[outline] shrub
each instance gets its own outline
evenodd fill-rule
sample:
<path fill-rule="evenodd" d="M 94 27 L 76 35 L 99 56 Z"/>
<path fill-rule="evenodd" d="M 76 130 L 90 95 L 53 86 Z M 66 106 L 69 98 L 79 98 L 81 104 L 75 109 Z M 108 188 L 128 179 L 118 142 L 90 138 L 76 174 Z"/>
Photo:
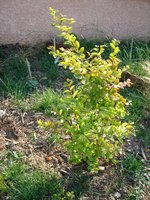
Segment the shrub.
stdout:
<path fill-rule="evenodd" d="M 61 110 L 57 111 L 61 125 L 65 132 L 70 138 L 65 142 L 65 146 L 70 155 L 71 161 L 76 164 L 85 161 L 88 165 L 89 169 L 97 172 L 99 163 L 99 158 L 104 158 L 106 161 L 114 159 L 118 152 L 120 152 L 122 148 L 123 139 L 129 136 L 132 128 L 131 123 L 124 122 L 123 119 L 126 114 L 126 108 L 127 102 L 125 98 L 118 92 L 127 85 L 131 86 L 130 79 L 124 82 L 120 82 L 121 75 L 125 68 L 119 68 L 120 60 L 115 56 L 119 53 L 118 40 L 112 40 L 110 44 L 111 52 L 107 59 L 103 59 L 103 53 L 105 50 L 105 46 L 97 45 L 89 52 L 85 52 L 84 48 L 80 46 L 80 43 L 72 32 L 72 28 L 70 24 L 74 23 L 74 18 L 68 19 L 57 11 L 51 8 L 50 9 L 50 13 L 54 20 L 52 24 L 59 32 L 59 36 L 64 38 L 64 46 L 67 48 L 60 47 L 58 50 L 54 45 L 49 47 L 50 52 L 58 62 L 60 66 L 71 71 L 76 79 L 73 80 L 67 80 L 65 86 L 64 94 L 60 101 L 64 105 Z"/>

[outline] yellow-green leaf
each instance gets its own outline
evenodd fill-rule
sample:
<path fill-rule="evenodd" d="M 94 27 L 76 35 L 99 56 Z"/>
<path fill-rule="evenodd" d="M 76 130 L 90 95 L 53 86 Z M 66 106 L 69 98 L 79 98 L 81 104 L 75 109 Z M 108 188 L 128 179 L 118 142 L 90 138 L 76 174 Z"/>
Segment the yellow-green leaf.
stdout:
<path fill-rule="evenodd" d="M 78 92 L 79 91 L 75 91 L 73 95 L 73 99 L 74 98 L 77 96 Z"/>

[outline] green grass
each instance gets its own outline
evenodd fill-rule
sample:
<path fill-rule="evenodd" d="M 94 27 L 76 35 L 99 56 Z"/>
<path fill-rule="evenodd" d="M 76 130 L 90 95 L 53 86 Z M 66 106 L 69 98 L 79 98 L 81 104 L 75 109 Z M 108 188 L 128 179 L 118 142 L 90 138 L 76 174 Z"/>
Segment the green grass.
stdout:
<path fill-rule="evenodd" d="M 124 178 L 125 179 L 124 182 L 126 182 L 126 185 L 128 189 L 128 193 L 126 195 L 125 200 L 140 200 L 141 198 L 140 199 L 141 194 L 145 192 L 145 188 L 148 188 L 148 186 L 150 183 L 150 179 L 148 178 L 148 174 L 146 170 L 142 161 L 135 155 L 131 154 L 127 154 L 125 158 L 122 162 L 121 164 L 122 172 L 121 170 L 122 175 Z M 122 183 L 124 184 L 123 181 Z"/>
<path fill-rule="evenodd" d="M 131 102 L 131 103 L 128 108 L 128 113 L 127 120 L 134 121 L 132 122 L 138 123 L 140 119 L 142 119 L 145 115 L 147 111 L 146 111 L 149 106 L 149 99 L 146 98 L 143 93 L 138 89 L 134 88 L 130 87 L 132 88 L 126 88 L 122 91 L 122 95 L 130 102 Z"/>
<path fill-rule="evenodd" d="M 53 81 L 57 79 L 59 73 L 58 66 L 51 62 L 53 61 L 50 60 L 50 56 L 44 55 L 44 56 L 40 58 L 39 63 L 39 67 L 40 65 L 41 73 L 42 71 L 44 75 L 45 73 L 45 76 L 49 75 L 49 78 Z"/>
<path fill-rule="evenodd" d="M 69 195 L 73 197 L 74 195 L 70 193 L 66 193 L 64 189 L 63 188 L 63 183 L 57 178 L 56 174 L 48 173 L 44 173 L 39 170 L 36 169 L 31 171 L 31 170 L 21 163 L 17 162 L 19 163 L 14 163 L 2 172 L 1 179 L 0 191 L 1 195 L 7 194 L 8 198 L 8 199 L 13 200 L 41 200 L 47 197 L 49 197 L 49 199 L 56 200 L 56 199 L 60 200 L 64 198 L 64 199 L 69 200 L 74 198 L 69 198 Z"/>
<path fill-rule="evenodd" d="M 137 158 L 136 155 L 131 154 L 127 154 L 125 159 L 123 160 L 122 164 L 123 174 L 129 179 L 134 180 L 136 176 L 137 177 L 140 174 L 143 166 L 143 164 L 140 159 Z"/>
<path fill-rule="evenodd" d="M 129 71 L 134 74 L 140 76 L 148 76 L 148 74 L 146 68 L 146 61 L 150 61 L 150 42 L 144 42 L 136 41 L 130 40 L 132 41 L 127 41 L 121 42 L 120 47 L 120 57 L 124 65 L 129 65 L 130 67 Z"/>
<path fill-rule="evenodd" d="M 7 96 L 5 95 L 11 96 L 15 96 L 18 98 L 25 95 L 29 90 L 32 91 L 32 87 L 28 84 L 28 74 L 26 64 L 22 56 L 15 56 L 7 60 L 5 60 L 1 68 L 0 75 L 0 92 L 1 96 Z"/>
<path fill-rule="evenodd" d="M 128 120 L 132 122 L 134 122 L 135 131 L 136 135 L 137 138 L 141 140 L 144 146 L 150 146 L 150 129 L 145 127 L 142 125 L 143 123 L 144 118 L 146 117 L 148 112 L 150 109 L 150 99 L 148 96 L 144 95 L 144 93 L 138 89 L 134 88 L 126 88 L 126 89 L 122 91 L 123 96 L 131 103 L 128 108 L 128 115 L 126 116 L 126 120 Z"/>
<path fill-rule="evenodd" d="M 56 171 L 55 173 L 55 169 L 46 172 L 34 167 L 34 169 L 30 164 L 24 163 L 23 159 L 24 155 L 14 151 L 7 151 L 1 154 L 0 165 L 0 196 L 2 199 L 15 200 L 42 200 L 46 199 L 57 200 L 77 200 L 88 190 L 91 178 L 86 174 L 84 174 L 82 170 L 76 169 L 71 176 L 67 177 L 60 177 Z"/>
<path fill-rule="evenodd" d="M 23 155 L 16 152 L 6 152 L 1 155 L 0 170 L 0 195 L 2 199 L 15 200 L 41 200 L 46 199 L 57 200 L 71 200 L 75 199 L 77 200 L 88 190 L 90 178 L 87 174 L 83 174 L 81 170 L 76 170 L 72 176 L 68 177 L 60 178 L 57 173 L 53 170 L 44 172 L 37 168 L 33 168 L 30 166 L 24 163 L 23 159 Z"/>
<path fill-rule="evenodd" d="M 51 88 L 47 88 L 46 90 L 42 91 L 43 92 L 38 91 L 31 95 L 28 109 L 34 110 L 35 111 L 42 112 L 47 115 L 49 115 L 52 113 L 50 112 L 60 108 L 61 107 L 60 102 L 60 95 L 52 90 Z"/>
<path fill-rule="evenodd" d="M 128 40 L 130 41 L 122 41 L 120 44 L 120 56 L 122 59 L 122 60 L 125 64 L 129 64 L 135 62 L 139 62 L 143 61 L 150 60 L 150 42 L 146 42 L 140 41 Z"/>
<path fill-rule="evenodd" d="M 6 49 L 1 47 L 0 50 L 0 61 L 1 59 L 0 68 L 0 96 L 3 97 L 10 97 L 16 99 L 22 99 L 30 94 L 38 88 L 40 87 L 51 86 L 53 82 L 58 78 L 59 72 L 58 68 L 54 63 L 54 62 L 53 58 L 48 55 L 48 51 L 44 51 L 41 49 L 35 50 L 36 53 L 32 54 L 33 53 L 31 48 L 18 50 L 20 51 L 16 53 L 14 49 L 14 53 L 11 49 L 7 58 L 3 52 L 7 52 Z M 27 65 L 26 58 L 28 58 L 30 65 L 32 75 L 32 79 L 30 78 Z M 41 56 L 40 54 L 41 51 Z"/>

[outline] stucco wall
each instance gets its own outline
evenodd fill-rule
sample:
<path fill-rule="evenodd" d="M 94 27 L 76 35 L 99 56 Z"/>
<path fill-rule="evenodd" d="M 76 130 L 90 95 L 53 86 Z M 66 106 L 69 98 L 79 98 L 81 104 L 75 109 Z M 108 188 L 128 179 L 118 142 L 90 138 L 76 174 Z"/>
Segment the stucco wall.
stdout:
<path fill-rule="evenodd" d="M 87 38 L 99 38 L 114 37 L 118 39 L 136 38 L 141 39 L 146 39 L 150 38 L 150 0 L 0 0 L 0 44 L 18 43 L 34 43 L 48 40 L 55 35 L 49 24 L 51 20 L 48 9 L 50 6 L 60 10 L 63 13 L 71 17 L 75 17 L 76 23 L 74 26 L 74 32 L 77 34 Z"/>

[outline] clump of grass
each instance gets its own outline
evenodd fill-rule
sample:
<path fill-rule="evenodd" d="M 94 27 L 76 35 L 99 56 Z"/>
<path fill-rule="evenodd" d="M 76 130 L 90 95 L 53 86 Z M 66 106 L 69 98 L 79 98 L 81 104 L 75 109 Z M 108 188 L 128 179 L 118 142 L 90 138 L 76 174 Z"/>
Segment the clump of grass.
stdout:
<path fill-rule="evenodd" d="M 124 65 L 129 65 L 130 67 L 129 71 L 134 74 L 140 76 L 147 76 L 148 73 L 147 72 L 146 68 L 144 66 L 145 64 L 146 66 L 145 61 L 150 61 L 150 44 L 149 42 L 145 42 L 130 40 L 132 41 L 128 40 L 130 41 L 122 41 L 120 44 L 120 57 Z"/>
<path fill-rule="evenodd" d="M 24 57 L 21 55 L 14 55 L 14 56 L 7 59 L 3 61 L 3 64 L 1 70 L 0 88 L 0 92 L 1 96 L 15 97 L 17 99 L 24 98 L 27 93 L 32 92 L 34 87 L 30 84 L 28 76 L 28 71 L 26 63 Z"/>
<path fill-rule="evenodd" d="M 139 41 L 129 40 L 125 40 L 127 41 L 122 41 L 120 44 L 120 50 L 121 48 L 120 55 L 124 63 L 129 64 L 127 63 L 136 62 L 134 61 L 138 62 L 148 60 L 150 59 L 150 42 Z"/>
<path fill-rule="evenodd" d="M 25 81 L 17 81 L 17 82 L 11 78 L 10 78 L 6 76 L 2 79 L 4 80 L 0 79 L 1 85 L 0 89 L 1 91 L 1 97 L 5 97 L 5 96 L 17 99 L 21 99 L 24 98 L 27 93 L 27 89 L 31 89 L 27 86 L 27 82 Z"/>
<path fill-rule="evenodd" d="M 49 88 L 41 92 L 40 91 L 35 93 L 31 96 L 30 101 L 29 109 L 36 110 L 34 111 L 42 112 L 47 115 L 48 115 L 53 111 L 58 108 L 59 109 L 62 105 L 60 103 L 60 95 L 52 90 L 53 89 Z"/>
<path fill-rule="evenodd" d="M 53 81 L 56 80 L 59 74 L 59 70 L 57 65 L 55 64 L 54 63 L 53 59 L 50 59 L 50 56 L 45 55 L 39 59 L 39 65 L 41 69 L 41 72 L 46 75 L 46 77 Z"/>
<path fill-rule="evenodd" d="M 75 195 L 71 192 L 65 192 L 64 188 L 63 187 L 63 182 L 57 178 L 56 174 L 52 173 L 44 173 L 36 169 L 33 171 L 29 170 L 26 166 L 21 163 L 17 162 L 18 163 L 13 163 L 10 167 L 6 168 L 2 173 L 1 178 L 0 192 L 2 196 L 4 194 L 11 200 L 40 200 L 48 198 L 54 200 L 73 200 Z"/>
<path fill-rule="evenodd" d="M 134 122 L 134 126 L 136 131 L 136 137 L 140 139 L 145 147 L 150 145 L 150 129 L 143 126 L 142 123 L 143 119 L 145 118 L 150 107 L 149 108 L 150 104 L 149 105 L 150 100 L 149 97 L 144 94 L 139 89 L 133 88 L 127 88 L 123 91 L 123 96 L 125 96 L 128 101 L 131 101 L 131 105 L 128 108 L 128 114 L 126 117 L 126 119 L 131 121 Z"/>
<path fill-rule="evenodd" d="M 34 52 L 32 48 L 28 48 L 24 49 L 21 46 L 19 52 L 15 52 L 17 51 L 17 47 L 13 49 L 11 49 L 12 47 L 6 51 L 9 51 L 9 52 L 4 53 L 6 50 L 5 47 L 0 47 L 0 58 L 2 62 L 0 64 L 1 64 L 0 71 L 0 96 L 3 97 L 12 97 L 15 99 L 22 99 L 31 93 L 42 85 L 46 86 L 50 86 L 54 80 L 56 80 L 59 74 L 59 70 L 57 65 L 54 63 L 54 59 L 48 55 L 48 51 L 45 51 L 41 48 Z M 30 66 L 32 74 L 32 78 L 30 77 L 26 60 L 27 56 L 29 58 Z M 46 48 L 45 45 L 43 48 L 47 49 Z M 4 55 L 7 54 L 7 57 Z"/>
<path fill-rule="evenodd" d="M 140 159 L 136 158 L 136 156 L 132 154 L 127 154 L 125 159 L 123 160 L 122 165 L 124 176 L 125 174 L 127 178 L 132 180 L 139 175 L 142 169 L 143 165 Z"/>
<path fill-rule="evenodd" d="M 60 140 L 60 138 L 58 134 L 54 132 L 51 133 L 50 132 L 47 138 L 47 142 L 50 146 L 51 147 L 55 146 Z"/>
<path fill-rule="evenodd" d="M 124 95 L 128 101 L 131 102 L 130 106 L 128 108 L 128 116 L 126 118 L 129 120 L 133 121 L 135 123 L 137 122 L 138 123 L 140 119 L 145 116 L 147 107 L 148 107 L 148 101 L 149 101 L 146 97 L 139 89 L 133 88 L 126 88 L 126 90 L 125 88 L 123 92 L 122 90 L 123 97 Z"/>

